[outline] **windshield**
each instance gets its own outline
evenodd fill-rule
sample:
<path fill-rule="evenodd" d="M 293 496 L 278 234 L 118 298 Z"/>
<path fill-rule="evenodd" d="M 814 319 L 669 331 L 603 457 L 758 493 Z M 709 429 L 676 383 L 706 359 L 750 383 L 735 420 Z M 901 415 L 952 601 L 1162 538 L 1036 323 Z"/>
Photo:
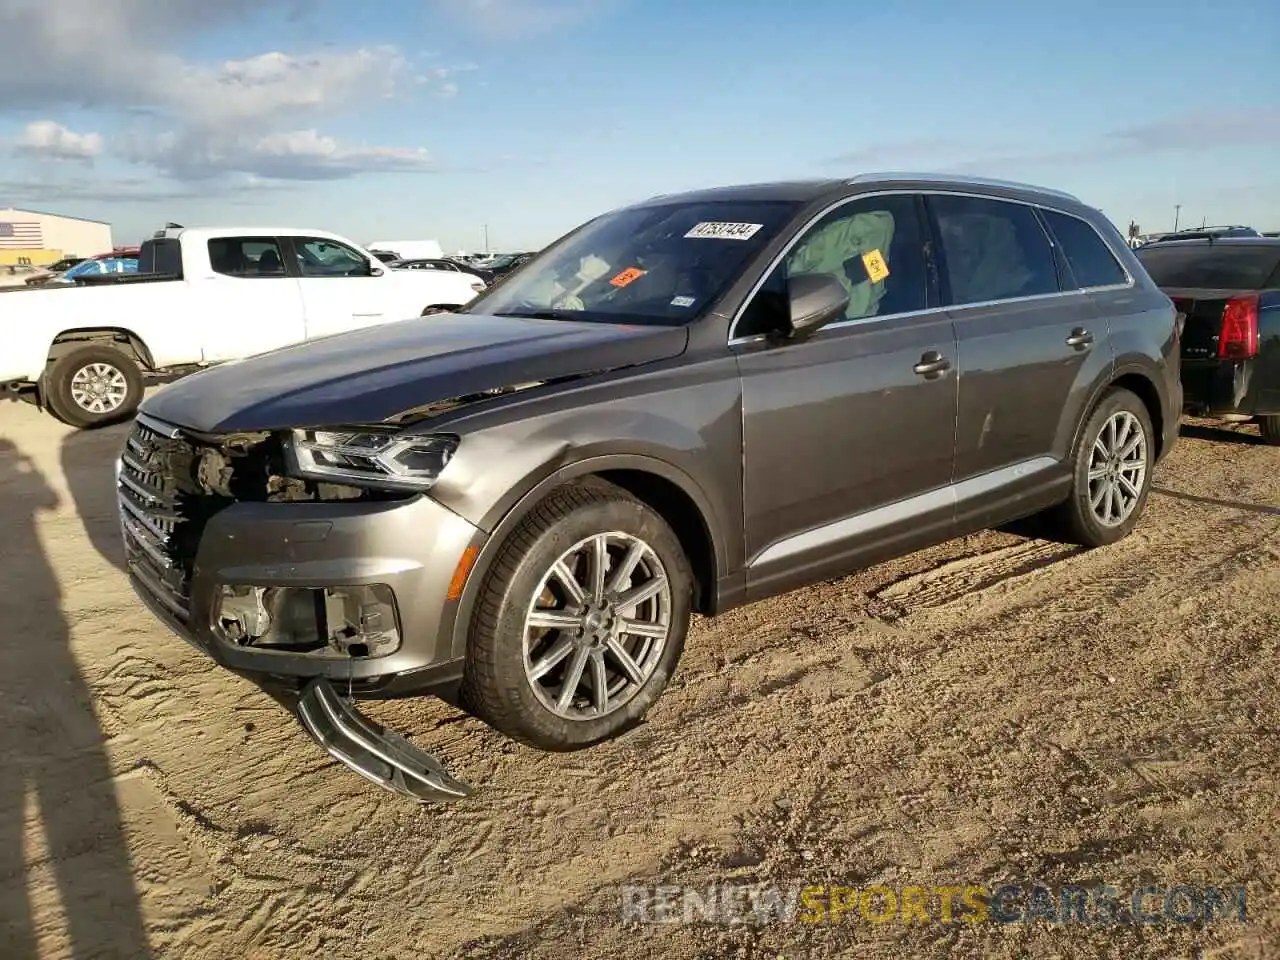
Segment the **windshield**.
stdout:
<path fill-rule="evenodd" d="M 775 201 L 712 201 L 650 205 L 607 213 L 526 265 L 490 293 L 472 302 L 466 312 L 519 316 L 552 315 L 573 321 L 680 326 L 695 318 L 735 280 L 740 270 L 792 217 L 801 204 Z"/>
<path fill-rule="evenodd" d="M 84 261 L 64 274 L 64 279 L 73 279 L 84 276 L 101 275 L 112 273 L 138 273 L 138 258 L 108 258 L 108 259 Z"/>
<path fill-rule="evenodd" d="M 1276 273 L 1280 260 L 1280 244 L 1268 243 L 1242 244 L 1197 244 L 1185 247 L 1161 246 L 1139 249 L 1137 255 L 1158 287 L 1236 290 L 1260 290 L 1277 283 Z"/>

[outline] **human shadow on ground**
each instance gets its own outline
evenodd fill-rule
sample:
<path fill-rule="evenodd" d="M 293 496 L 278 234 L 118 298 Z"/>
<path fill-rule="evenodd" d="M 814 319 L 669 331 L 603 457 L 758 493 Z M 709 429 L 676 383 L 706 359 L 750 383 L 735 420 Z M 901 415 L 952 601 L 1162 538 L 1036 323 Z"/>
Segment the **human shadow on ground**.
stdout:
<path fill-rule="evenodd" d="M 115 473 L 115 464 L 133 424 L 129 422 L 92 430 L 73 431 L 63 438 L 60 454 L 62 472 L 87 538 L 100 556 L 118 569 L 125 570 L 124 551 L 119 525 Z"/>
<path fill-rule="evenodd" d="M 63 910 L 70 958 L 110 957 L 144 960 L 151 957 L 112 772 L 90 693 L 72 651 L 59 582 L 38 538 L 37 514 L 58 507 L 58 497 L 29 458 L 9 440 L 0 437 L 0 530 L 7 544 L 0 556 L 0 622 L 4 622 L 5 667 L 0 672 L 0 755 L 6 767 L 0 779 L 0 956 L 7 960 L 36 960 L 49 932 L 47 911 Z M 58 903 L 33 904 L 32 880 L 46 869 L 53 874 Z M 49 861 L 34 860 L 28 841 L 43 836 Z"/>

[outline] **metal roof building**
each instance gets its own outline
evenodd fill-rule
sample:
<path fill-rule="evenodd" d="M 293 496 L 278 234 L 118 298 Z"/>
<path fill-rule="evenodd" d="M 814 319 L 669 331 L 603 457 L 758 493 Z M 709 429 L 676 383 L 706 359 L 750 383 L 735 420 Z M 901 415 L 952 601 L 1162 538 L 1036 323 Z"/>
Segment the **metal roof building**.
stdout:
<path fill-rule="evenodd" d="M 0 264 L 29 262 L 37 265 L 54 261 L 64 256 L 86 257 L 112 251 L 111 224 L 98 221 L 10 207 L 0 209 Z"/>

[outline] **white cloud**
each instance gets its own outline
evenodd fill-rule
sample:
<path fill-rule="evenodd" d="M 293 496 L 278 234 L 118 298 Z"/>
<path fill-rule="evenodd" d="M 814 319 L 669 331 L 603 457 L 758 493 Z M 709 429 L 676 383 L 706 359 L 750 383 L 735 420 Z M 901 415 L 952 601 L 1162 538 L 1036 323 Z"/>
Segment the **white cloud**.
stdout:
<path fill-rule="evenodd" d="M 96 133 L 77 133 L 60 124 L 50 120 L 29 122 L 15 142 L 19 152 L 51 159 L 89 161 L 102 153 L 104 145 L 103 137 Z"/>
<path fill-rule="evenodd" d="M 365 109 L 422 88 L 447 96 L 456 91 L 452 70 L 421 71 L 396 48 L 324 49 L 308 54 L 271 51 L 219 63 L 192 62 L 172 53 L 182 40 L 273 6 L 288 14 L 296 9 L 296 0 L 163 0 L 57 0 L 3 0 L 0 4 L 0 109 L 94 108 L 116 114 L 122 132 L 111 135 L 111 146 L 126 158 L 178 179 L 203 179 L 234 174 L 284 179 L 349 177 L 364 171 L 419 170 L 429 166 L 429 157 L 419 148 L 347 146 L 315 130 L 327 119 Z M 93 149 L 95 144 L 60 138 L 66 151 Z M 99 137 L 94 153 L 104 148 Z"/>

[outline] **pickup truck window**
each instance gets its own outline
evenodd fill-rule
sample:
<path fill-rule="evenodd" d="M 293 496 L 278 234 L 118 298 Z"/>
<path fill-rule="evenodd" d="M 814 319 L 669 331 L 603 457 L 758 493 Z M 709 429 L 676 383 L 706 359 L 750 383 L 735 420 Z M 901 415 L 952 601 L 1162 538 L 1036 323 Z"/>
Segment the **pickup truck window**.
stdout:
<path fill-rule="evenodd" d="M 1171 244 L 1140 249 L 1137 254 L 1156 285 L 1162 287 L 1254 291 L 1280 284 L 1280 244 L 1261 242 L 1256 244 L 1245 241 L 1236 244 L 1193 242 L 1185 246 Z"/>
<path fill-rule="evenodd" d="M 312 238 L 299 238 L 294 241 L 301 276 L 305 278 L 321 278 L 371 276 L 371 266 L 368 260 L 352 248 L 332 240 Z"/>
<path fill-rule="evenodd" d="M 223 275 L 237 277 L 284 276 L 284 262 L 278 241 L 273 238 L 215 238 L 207 242 L 212 271 Z"/>
<path fill-rule="evenodd" d="M 739 200 L 646 204 L 601 216 L 518 270 L 490 293 L 473 300 L 467 312 L 517 316 L 543 316 L 587 322 L 681 326 L 699 317 L 738 276 L 752 257 L 792 220 L 800 205 L 792 202 Z"/>

